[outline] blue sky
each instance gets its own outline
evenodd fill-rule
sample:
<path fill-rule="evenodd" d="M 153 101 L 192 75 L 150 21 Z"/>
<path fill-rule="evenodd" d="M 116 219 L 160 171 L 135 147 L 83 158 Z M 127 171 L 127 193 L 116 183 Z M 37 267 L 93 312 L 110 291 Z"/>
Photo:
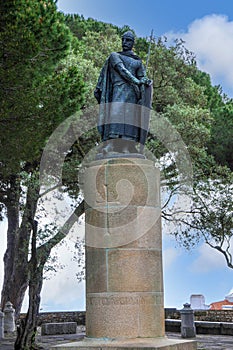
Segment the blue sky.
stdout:
<path fill-rule="evenodd" d="M 120 0 L 116 1 L 108 0 L 58 0 L 58 8 L 65 13 L 76 13 L 120 26 L 127 24 L 133 28 L 138 36 L 149 36 L 152 28 L 156 37 L 165 35 L 171 38 L 183 38 L 186 43 L 186 47 L 190 48 L 196 55 L 199 68 L 209 73 L 213 83 L 222 85 L 223 89 L 229 96 L 233 98 L 233 2 L 229 0 L 198 0 L 189 2 L 182 0 L 146 0 L 142 1 L 128 0 Z M 207 304 L 224 298 L 233 286 L 233 271 L 227 268 L 223 257 L 218 253 L 204 245 L 199 246 L 191 252 L 187 252 L 182 248 L 178 247 L 176 242 L 163 231 L 163 251 L 165 306 L 182 308 L 182 304 L 188 301 L 191 294 L 204 294 Z M 58 248 L 58 254 L 65 267 L 49 280 L 45 281 L 42 296 L 41 307 L 44 311 L 73 310 L 85 310 L 85 288 L 84 283 L 78 284 L 75 276 L 78 265 L 71 260 L 72 239 L 68 237 L 66 245 Z M 6 238 L 4 234 L 0 248 L 0 262 L 2 260 L 6 244 Z M 0 264 L 0 286 L 3 278 L 3 266 Z M 2 222 L 0 228 L 2 234 L 6 229 L 6 223 Z"/>

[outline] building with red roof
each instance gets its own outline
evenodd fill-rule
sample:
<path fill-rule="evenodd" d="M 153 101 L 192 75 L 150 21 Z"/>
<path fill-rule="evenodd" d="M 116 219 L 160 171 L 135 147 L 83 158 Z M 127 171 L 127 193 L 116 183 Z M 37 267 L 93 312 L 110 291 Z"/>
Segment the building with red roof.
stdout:
<path fill-rule="evenodd" d="M 221 310 L 232 309 L 233 311 L 233 288 L 227 296 L 226 296 L 224 300 L 211 303 L 210 306 L 210 310 Z"/>

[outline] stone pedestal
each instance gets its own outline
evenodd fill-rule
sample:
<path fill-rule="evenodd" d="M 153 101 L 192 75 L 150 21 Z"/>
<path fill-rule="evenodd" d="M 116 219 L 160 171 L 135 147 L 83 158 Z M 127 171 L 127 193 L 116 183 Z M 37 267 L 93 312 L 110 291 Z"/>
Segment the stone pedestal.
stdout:
<path fill-rule="evenodd" d="M 13 308 L 13 304 L 9 301 L 8 301 L 5 306 L 4 311 L 5 316 L 4 321 L 4 332 L 7 333 L 11 333 L 15 331 L 15 309 Z"/>
<path fill-rule="evenodd" d="M 195 342 L 187 341 L 168 340 L 165 336 L 164 323 L 163 285 L 162 268 L 162 250 L 160 200 L 160 187 L 159 172 L 151 161 L 137 158 L 115 158 L 90 163 L 85 172 L 84 190 L 86 205 L 85 215 L 86 223 L 86 332 L 87 338 L 81 342 L 58 346 L 61 349 L 87 349 L 91 348 L 102 349 L 143 349 L 157 349 L 192 350 L 196 349 Z"/>
<path fill-rule="evenodd" d="M 159 171 L 154 167 L 152 162 L 142 159 L 119 159 L 93 162 L 87 169 L 85 175 L 86 225 L 86 330 L 88 337 L 101 338 L 108 338 L 123 337 L 127 338 L 164 336 L 164 320 L 161 239 L 159 177 Z"/>
<path fill-rule="evenodd" d="M 183 305 L 184 307 L 181 311 L 180 309 L 181 321 L 181 334 L 182 338 L 194 338 L 196 335 L 195 323 L 194 316 L 194 312 L 191 308 L 191 304 L 187 303 Z"/>

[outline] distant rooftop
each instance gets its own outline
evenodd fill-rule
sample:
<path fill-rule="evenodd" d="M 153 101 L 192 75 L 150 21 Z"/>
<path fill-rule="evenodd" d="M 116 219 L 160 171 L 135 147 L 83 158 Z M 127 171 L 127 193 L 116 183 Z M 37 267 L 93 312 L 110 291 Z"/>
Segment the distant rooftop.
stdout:
<path fill-rule="evenodd" d="M 220 310 L 224 309 L 224 306 L 227 306 L 226 309 L 229 309 L 229 306 L 232 306 L 233 308 L 233 302 L 231 302 L 226 299 L 221 301 L 211 303 L 210 306 L 210 310 Z"/>

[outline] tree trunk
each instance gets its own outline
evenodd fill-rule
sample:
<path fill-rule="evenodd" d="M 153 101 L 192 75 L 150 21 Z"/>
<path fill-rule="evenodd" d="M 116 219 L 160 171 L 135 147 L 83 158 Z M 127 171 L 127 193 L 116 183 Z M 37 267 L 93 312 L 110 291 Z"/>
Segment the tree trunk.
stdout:
<path fill-rule="evenodd" d="M 6 301 L 11 301 L 15 309 L 15 317 L 18 318 L 22 305 L 26 290 L 28 286 L 29 282 L 28 257 L 29 251 L 29 246 L 32 229 L 32 223 L 34 219 L 39 194 L 39 190 L 34 181 L 32 181 L 28 188 L 24 212 L 21 221 L 20 227 L 19 228 L 20 207 L 19 203 L 20 193 L 20 185 L 16 179 L 11 185 L 9 192 L 12 198 L 7 201 L 8 230 L 7 233 L 7 249 L 4 258 L 4 280 L 3 284 L 1 305 L 3 309 Z"/>
<path fill-rule="evenodd" d="M 35 274 L 37 274 L 37 277 L 33 276 L 32 279 L 29 283 L 29 306 L 26 318 L 20 321 L 20 324 L 17 329 L 17 336 L 14 348 L 16 350 L 29 350 L 36 349 L 35 340 L 36 333 L 37 329 L 37 317 L 39 312 L 40 300 L 40 293 L 42 288 L 42 284 L 43 276 L 39 274 L 37 270 L 35 270 Z"/>
<path fill-rule="evenodd" d="M 3 309 L 6 302 L 9 301 L 12 303 L 15 309 L 15 315 L 16 319 L 18 318 L 22 305 L 25 293 L 28 286 L 28 262 L 26 258 L 21 259 L 23 249 L 27 258 L 28 252 L 26 246 L 26 242 L 22 240 L 20 245 L 18 241 L 20 230 L 19 228 L 15 231 L 10 231 L 8 228 L 8 237 L 12 237 L 8 241 L 10 243 L 7 248 L 4 258 L 4 281 L 2 291 L 2 301 L 1 301 Z M 11 243 L 15 246 L 13 248 Z M 13 239 L 12 236 L 16 236 Z M 9 222 L 9 216 L 8 219 Z"/>
<path fill-rule="evenodd" d="M 25 319 L 21 321 L 20 325 L 17 330 L 17 337 L 14 349 L 17 350 L 30 350 L 37 349 L 35 342 L 35 337 L 37 329 L 37 322 L 39 310 L 40 302 L 40 295 L 43 283 L 43 272 L 44 266 L 50 255 L 52 248 L 63 239 L 66 234 L 76 221 L 79 216 L 83 214 L 84 210 L 84 201 L 82 201 L 73 214 L 67 221 L 60 231 L 48 242 L 36 249 L 37 227 L 37 223 L 35 220 L 33 223 L 32 247 L 31 252 L 31 259 L 29 263 L 30 276 L 29 289 L 29 306 L 27 314 Z"/>
<path fill-rule="evenodd" d="M 12 294 L 13 280 L 13 274 L 15 266 L 15 258 L 17 237 L 19 228 L 19 207 L 20 189 L 19 182 L 16 176 L 11 176 L 9 183 L 9 187 L 7 191 L 7 199 L 5 203 L 7 211 L 8 224 L 7 235 L 7 247 L 6 251 L 4 255 L 4 278 L 2 290 L 1 307 L 3 310 L 7 301 L 11 301 L 15 307 L 19 303 L 15 298 Z"/>
<path fill-rule="evenodd" d="M 14 350 L 29 350 L 36 349 L 35 339 L 37 328 L 37 319 L 39 311 L 40 301 L 40 295 L 42 287 L 43 281 L 43 269 L 47 258 L 43 259 L 42 261 L 38 261 L 37 253 L 36 248 L 37 228 L 37 224 L 35 221 L 34 223 L 32 241 L 32 251 L 30 263 L 30 271 L 29 294 L 29 305 L 27 314 L 25 320 L 23 320 L 18 328 L 18 332 L 16 340 Z"/>

